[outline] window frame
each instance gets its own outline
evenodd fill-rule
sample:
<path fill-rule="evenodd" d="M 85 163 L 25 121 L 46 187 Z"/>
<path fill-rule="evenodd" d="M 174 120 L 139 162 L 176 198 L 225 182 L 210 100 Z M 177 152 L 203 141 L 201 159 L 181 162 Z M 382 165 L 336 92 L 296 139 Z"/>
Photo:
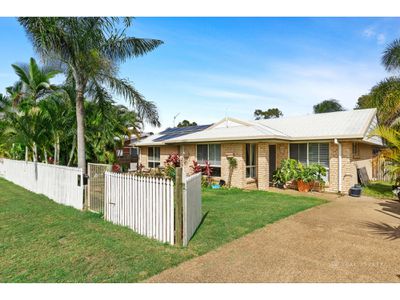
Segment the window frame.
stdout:
<path fill-rule="evenodd" d="M 246 179 L 256 179 L 257 177 L 257 144 L 255 143 L 246 143 L 245 146 L 245 160 L 246 158 L 245 165 L 245 175 Z M 250 151 L 249 156 L 249 160 L 250 164 L 253 160 L 254 161 L 254 165 L 252 164 L 247 165 L 247 145 L 249 145 Z M 251 150 L 253 145 L 254 149 L 254 154 Z M 253 169 L 253 175 L 255 176 L 250 176 L 252 175 L 252 171 Z M 248 169 L 249 171 L 249 177 L 248 174 Z"/>
<path fill-rule="evenodd" d="M 150 147 L 148 147 L 148 153 L 147 151 L 148 161 L 148 168 L 156 168 L 160 167 L 160 149 L 161 151 L 160 147 L 154 146 Z M 158 147 L 158 160 L 153 159 L 155 158 L 154 153 L 156 152 L 155 149 L 157 149 Z M 150 155 L 150 149 L 152 149 L 153 153 L 152 158 Z M 156 165 L 157 164 L 159 165 Z"/>
<path fill-rule="evenodd" d="M 221 149 L 222 147 L 220 143 L 197 143 L 196 146 L 196 155 L 195 153 L 196 160 L 199 164 L 199 166 L 204 167 L 205 167 L 205 163 L 200 163 L 198 159 L 198 146 L 201 145 L 206 145 L 207 147 L 207 161 L 210 162 L 210 145 L 219 145 L 219 151 L 220 155 L 219 160 L 220 164 L 218 165 L 214 164 L 210 164 L 210 165 L 213 169 L 215 168 L 219 168 L 219 175 L 213 175 L 210 177 L 221 177 L 221 164 L 222 156 Z"/>

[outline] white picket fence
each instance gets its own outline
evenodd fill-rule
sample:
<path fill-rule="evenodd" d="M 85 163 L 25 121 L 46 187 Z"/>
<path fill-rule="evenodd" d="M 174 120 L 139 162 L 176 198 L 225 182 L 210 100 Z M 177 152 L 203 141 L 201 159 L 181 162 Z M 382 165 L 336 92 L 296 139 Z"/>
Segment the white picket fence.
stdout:
<path fill-rule="evenodd" d="M 42 194 L 58 203 L 74 207 L 78 209 L 83 209 L 83 174 L 82 169 L 48 164 L 21 161 L 6 159 L 0 159 L 0 175 L 6 179 L 35 193 Z"/>
<path fill-rule="evenodd" d="M 159 241 L 174 244 L 174 185 L 172 181 L 168 179 L 136 176 L 128 174 L 122 174 L 107 172 L 105 174 L 105 210 L 104 208 L 105 219 L 113 223 L 129 227 L 136 232 L 142 235 L 159 240 Z"/>
<path fill-rule="evenodd" d="M 183 207 L 183 245 L 187 246 L 189 241 L 197 229 L 201 222 L 203 216 L 202 213 L 202 205 L 201 182 L 202 173 L 198 173 L 184 179 Z"/>

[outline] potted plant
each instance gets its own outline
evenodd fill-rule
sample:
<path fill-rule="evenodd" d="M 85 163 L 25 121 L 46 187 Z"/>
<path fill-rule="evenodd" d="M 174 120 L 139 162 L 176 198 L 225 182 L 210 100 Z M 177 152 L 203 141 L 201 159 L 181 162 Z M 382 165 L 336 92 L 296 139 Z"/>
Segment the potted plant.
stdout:
<path fill-rule="evenodd" d="M 308 192 L 314 188 L 316 182 L 323 184 L 324 182 L 323 178 L 326 174 L 326 169 L 322 166 L 315 164 L 313 164 L 309 166 L 305 166 L 305 167 L 301 165 L 299 171 L 297 175 L 297 186 L 299 191 L 302 192 Z"/>
<path fill-rule="evenodd" d="M 301 165 L 300 163 L 293 159 L 284 159 L 286 160 L 282 160 L 280 167 L 274 172 L 273 177 L 273 184 L 278 187 L 283 188 L 287 188 L 290 182 L 294 180 L 298 177 L 298 173 Z"/>

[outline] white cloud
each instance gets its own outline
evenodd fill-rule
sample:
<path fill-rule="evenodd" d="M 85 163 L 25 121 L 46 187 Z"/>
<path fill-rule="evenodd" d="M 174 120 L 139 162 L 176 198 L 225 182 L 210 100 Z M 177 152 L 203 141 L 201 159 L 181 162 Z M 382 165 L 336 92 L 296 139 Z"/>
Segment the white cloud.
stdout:
<path fill-rule="evenodd" d="M 365 29 L 364 29 L 362 33 L 362 35 L 368 39 L 372 39 L 376 41 L 378 45 L 384 44 L 386 40 L 386 34 L 382 32 L 378 32 L 374 27 L 369 27 Z"/>
<path fill-rule="evenodd" d="M 377 35 L 377 40 L 378 44 L 384 44 L 386 40 L 386 38 L 385 34 L 381 33 Z"/>
<path fill-rule="evenodd" d="M 363 35 L 368 38 L 375 36 L 376 34 L 375 30 L 371 27 L 366 28 L 363 32 Z"/>

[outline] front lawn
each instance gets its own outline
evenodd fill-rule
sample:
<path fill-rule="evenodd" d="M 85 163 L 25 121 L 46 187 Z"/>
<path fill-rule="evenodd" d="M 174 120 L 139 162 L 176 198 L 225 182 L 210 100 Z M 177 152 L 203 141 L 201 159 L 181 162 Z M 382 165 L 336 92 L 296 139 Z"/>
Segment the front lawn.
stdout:
<path fill-rule="evenodd" d="M 103 221 L 99 215 L 88 212 L 83 212 L 57 204 L 43 196 L 34 194 L 0 178 L 0 282 L 138 282 L 191 258 L 205 253 L 256 229 L 295 213 L 326 202 L 312 197 L 299 197 L 259 191 L 225 190 L 207 190 L 203 192 L 203 211 L 206 215 L 204 221 L 187 248 L 176 247 L 159 243 L 141 236 L 128 229 Z"/>
<path fill-rule="evenodd" d="M 373 197 L 378 198 L 385 198 L 392 199 L 396 198 L 392 191 L 392 183 L 383 181 L 376 181 L 374 182 L 370 182 L 367 186 L 363 187 L 362 192 L 364 195 Z"/>

